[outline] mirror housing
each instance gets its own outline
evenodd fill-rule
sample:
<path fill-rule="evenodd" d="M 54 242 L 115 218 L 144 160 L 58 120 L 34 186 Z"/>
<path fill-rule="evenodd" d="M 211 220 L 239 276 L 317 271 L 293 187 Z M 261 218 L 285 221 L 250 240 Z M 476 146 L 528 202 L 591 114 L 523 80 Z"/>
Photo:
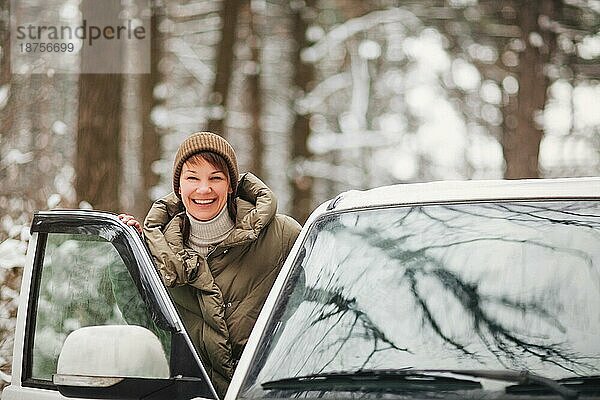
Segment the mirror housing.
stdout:
<path fill-rule="evenodd" d="M 58 359 L 57 375 L 65 379 L 70 376 L 110 377 L 169 378 L 169 366 L 161 343 L 155 334 L 143 327 L 134 325 L 107 325 L 103 326 L 91 326 L 78 329 L 69 334 L 64 343 Z"/>
<path fill-rule="evenodd" d="M 108 325 L 104 326 L 93 326 L 77 329 L 67 336 L 58 359 L 57 371 L 52 380 L 63 396 L 105 398 L 105 396 L 118 394 L 118 398 L 129 399 L 136 399 L 172 383 L 169 379 L 170 373 L 168 363 L 161 343 L 155 334 L 143 327 L 132 325 Z"/>

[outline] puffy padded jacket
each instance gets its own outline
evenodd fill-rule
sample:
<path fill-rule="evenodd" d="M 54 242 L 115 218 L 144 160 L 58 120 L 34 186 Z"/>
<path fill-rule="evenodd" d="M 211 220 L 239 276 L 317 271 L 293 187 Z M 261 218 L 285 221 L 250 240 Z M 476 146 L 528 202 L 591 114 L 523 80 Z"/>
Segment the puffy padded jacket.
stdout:
<path fill-rule="evenodd" d="M 186 236 L 189 231 L 189 225 L 182 202 L 172 193 L 154 203 L 145 220 L 143 230 L 145 238 L 164 283 L 168 287 L 190 336 L 220 397 L 224 396 L 240 356 L 261 309 L 283 263 L 300 231 L 300 225 L 290 217 L 276 213 L 277 203 L 274 195 L 268 187 L 251 173 L 242 174 L 238 187 L 237 214 L 234 229 L 226 239 L 211 250 L 206 259 L 186 245 Z"/>

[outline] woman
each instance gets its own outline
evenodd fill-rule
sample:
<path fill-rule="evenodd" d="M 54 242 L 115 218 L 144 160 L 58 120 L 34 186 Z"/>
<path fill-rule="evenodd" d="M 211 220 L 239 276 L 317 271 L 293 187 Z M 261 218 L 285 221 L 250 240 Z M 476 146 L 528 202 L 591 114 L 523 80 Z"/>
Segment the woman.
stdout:
<path fill-rule="evenodd" d="M 276 200 L 270 189 L 249 172 L 239 177 L 235 152 L 228 142 L 218 135 L 208 132 L 199 132 L 189 137 L 181 144 L 175 158 L 173 176 L 173 193 L 155 202 L 145 219 L 143 229 L 133 217 L 121 213 L 120 219 L 142 231 L 164 282 L 176 303 L 180 314 L 219 395 L 224 396 L 237 363 L 261 308 L 276 277 L 300 230 L 300 225 L 290 217 L 276 214 Z"/>

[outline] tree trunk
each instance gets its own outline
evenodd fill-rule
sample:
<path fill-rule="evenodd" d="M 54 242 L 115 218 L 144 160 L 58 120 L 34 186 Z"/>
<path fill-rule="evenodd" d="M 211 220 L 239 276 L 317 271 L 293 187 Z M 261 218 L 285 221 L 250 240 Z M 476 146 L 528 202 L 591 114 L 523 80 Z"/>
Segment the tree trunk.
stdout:
<path fill-rule="evenodd" d="M 0 124 L 2 136 L 10 134 L 13 128 L 13 121 L 14 111 L 12 108 L 13 90 L 12 86 L 10 58 L 11 58 L 10 37 L 10 1 L 6 1 L 1 5 L 0 12 L 4 17 L 0 22 L 2 25 L 0 29 L 0 44 L 2 52 L 0 56 L 0 91 L 7 90 L 4 107 L 0 101 Z M 3 176 L 3 168 L 0 167 L 0 181 Z"/>
<path fill-rule="evenodd" d="M 10 64 L 10 11 L 9 13 L 10 2 L 6 1 L 1 4 L 0 9 L 0 21 L 1 25 L 0 32 L 0 44 L 2 51 L 0 58 L 0 91 L 7 91 L 4 105 L 0 104 L 0 160 L 4 159 L 7 148 L 7 137 L 11 136 L 13 132 L 13 118 L 14 114 L 13 103 L 14 95 L 13 97 L 14 88 L 12 84 Z M 10 195 L 11 189 L 8 184 L 8 175 L 7 166 L 0 162 L 0 200 L 6 205 L 6 196 Z M 8 207 L 4 206 L 0 206 L 0 215 L 8 215 Z M 4 241 L 7 237 L 7 233 L 0 229 L 0 242 Z M 5 367 L 1 364 L 0 367 Z M 11 366 L 7 365 L 8 369 Z"/>
<path fill-rule="evenodd" d="M 223 113 L 219 115 L 213 115 L 208 122 L 208 130 L 220 135 L 224 135 L 224 129 L 225 113 L 227 109 L 227 100 L 231 75 L 233 67 L 234 47 L 237 30 L 237 24 L 241 0 L 223 0 L 223 7 L 221 16 L 222 20 L 221 39 L 218 50 L 216 65 L 216 72 L 211 99 L 211 105 L 222 107 Z"/>
<path fill-rule="evenodd" d="M 295 68 L 294 75 L 294 85 L 299 94 L 293 98 L 300 98 L 307 93 L 314 78 L 314 69 L 313 65 L 302 61 L 300 55 L 302 50 L 308 46 L 306 35 L 307 23 L 304 18 L 310 13 L 302 14 L 305 10 L 299 8 L 294 10 L 293 33 L 297 48 L 296 50 L 293 64 Z M 292 208 L 291 215 L 301 223 L 305 222 L 313 208 L 312 203 L 312 194 L 313 178 L 302 174 L 298 168 L 297 168 L 292 181 Z M 294 165 L 298 165 L 311 157 L 307 144 L 308 139 L 310 132 L 309 120 L 311 116 L 304 113 L 300 110 L 296 109 L 296 113 L 292 133 L 292 146 L 291 157 Z M 314 7 L 315 0 L 310 0 L 306 2 L 306 7 L 310 8 Z"/>
<path fill-rule="evenodd" d="M 159 176 L 155 173 L 152 167 L 153 163 L 161 158 L 160 136 L 156 126 L 151 122 L 151 113 L 153 108 L 156 104 L 153 93 L 155 86 L 160 82 L 160 74 L 158 70 L 158 66 L 161 56 L 160 34 L 158 28 L 161 18 L 163 14 L 162 5 L 156 4 L 152 7 L 153 12 L 150 23 L 151 27 L 150 60 L 150 74 L 142 75 L 141 82 L 142 143 L 141 150 L 142 196 L 138 212 L 143 211 L 138 217 L 143 218 L 154 200 L 151 196 L 151 189 L 159 183 Z"/>
<path fill-rule="evenodd" d="M 522 34 L 521 39 L 526 47 L 520 55 L 518 70 L 519 84 L 519 92 L 516 106 L 512 104 L 507 105 L 516 110 L 514 125 L 516 129 L 509 129 L 504 132 L 502 143 L 506 166 L 505 179 L 530 178 L 539 178 L 538 156 L 543 133 L 534 120 L 536 113 L 543 110 L 546 100 L 546 92 L 548 84 L 548 80 L 544 72 L 544 67 L 550 58 L 550 51 L 556 38 L 551 31 L 543 31 L 538 22 L 540 15 L 545 15 L 551 18 L 554 17 L 554 0 L 539 0 L 533 1 L 521 2 L 518 11 L 518 19 Z M 540 43 L 537 35 L 541 35 L 542 42 Z"/>
<path fill-rule="evenodd" d="M 86 201 L 99 210 L 120 211 L 119 198 L 119 175 L 121 167 L 120 146 L 120 128 L 122 96 L 122 75 L 118 73 L 109 74 L 85 73 L 94 69 L 92 64 L 94 58 L 98 59 L 99 54 L 95 53 L 100 47 L 96 44 L 92 47 L 82 49 L 82 72 L 79 83 L 79 109 L 76 154 L 76 171 L 75 188 L 79 202 Z M 93 0 L 83 0 L 82 5 L 83 18 L 87 15 L 102 16 L 109 21 L 119 21 L 120 2 L 111 1 L 93 4 Z M 106 62 L 113 62 L 117 67 L 123 60 L 111 53 L 114 58 Z"/>
<path fill-rule="evenodd" d="M 79 86 L 79 120 L 77 136 L 76 157 L 76 175 L 75 186 L 78 202 L 85 201 L 91 204 L 94 208 L 112 211 L 119 211 L 119 177 L 121 161 L 120 150 L 121 87 L 122 88 L 121 76 L 117 74 L 81 74 Z"/>
<path fill-rule="evenodd" d="M 250 136 L 252 140 L 252 146 L 251 169 L 258 177 L 263 177 L 263 163 L 264 145 L 262 137 L 261 114 L 262 116 L 262 100 L 260 79 L 261 77 L 261 39 L 259 21 L 258 15 L 250 7 L 250 36 L 248 40 L 251 50 L 251 60 L 254 68 L 248 76 L 248 80 L 250 96 L 250 113 L 252 120 L 252 124 L 250 130 Z"/>
<path fill-rule="evenodd" d="M 0 12 L 2 17 L 0 31 L 0 46 L 2 46 L 2 53 L 0 56 L 0 97 L 2 97 L 2 92 L 6 91 L 6 99 L 3 106 L 0 99 L 0 127 L 1 131 L 0 136 L 11 135 L 13 128 L 13 119 L 15 112 L 13 108 L 13 100 L 12 91 L 13 93 L 10 65 L 10 1 L 6 1 L 0 8 Z M 0 182 L 2 182 L 6 174 L 5 167 L 0 166 Z M 1 185 L 5 188 L 5 183 Z"/>
<path fill-rule="evenodd" d="M 0 22 L 1 26 L 0 31 L 0 44 L 2 51 L 0 58 L 0 87 L 6 84 L 10 84 L 11 79 L 10 56 L 11 58 L 10 39 L 10 2 L 6 1 L 0 8 L 0 12 L 5 16 Z M 3 121 L 6 117 L 4 114 Z"/>
<path fill-rule="evenodd" d="M 10 56 L 9 1 L 0 6 L 4 18 L 0 30 L 0 44 L 2 48 L 2 56 L 0 60 L 0 88 L 2 89 L 3 107 L 0 112 L 0 213 L 15 224 L 21 223 L 28 224 L 34 211 L 47 208 L 47 200 L 53 189 L 53 179 L 56 175 L 53 148 L 53 139 L 50 131 L 52 78 L 38 74 L 11 74 Z M 4 232 L 0 232 L 0 241 L 6 237 Z M 15 13 L 21 10 L 11 10 Z"/>

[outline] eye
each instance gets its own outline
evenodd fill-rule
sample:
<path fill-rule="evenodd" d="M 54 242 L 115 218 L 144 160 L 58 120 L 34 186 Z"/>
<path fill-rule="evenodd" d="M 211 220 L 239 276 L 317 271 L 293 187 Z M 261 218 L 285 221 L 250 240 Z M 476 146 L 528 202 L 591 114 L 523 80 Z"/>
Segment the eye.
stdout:
<path fill-rule="evenodd" d="M 196 180 L 198 179 L 194 176 L 189 176 L 185 179 L 190 180 Z"/>
<path fill-rule="evenodd" d="M 209 179 L 214 180 L 221 180 L 225 179 L 221 176 L 220 176 L 216 175 L 218 176 L 213 176 Z"/>

